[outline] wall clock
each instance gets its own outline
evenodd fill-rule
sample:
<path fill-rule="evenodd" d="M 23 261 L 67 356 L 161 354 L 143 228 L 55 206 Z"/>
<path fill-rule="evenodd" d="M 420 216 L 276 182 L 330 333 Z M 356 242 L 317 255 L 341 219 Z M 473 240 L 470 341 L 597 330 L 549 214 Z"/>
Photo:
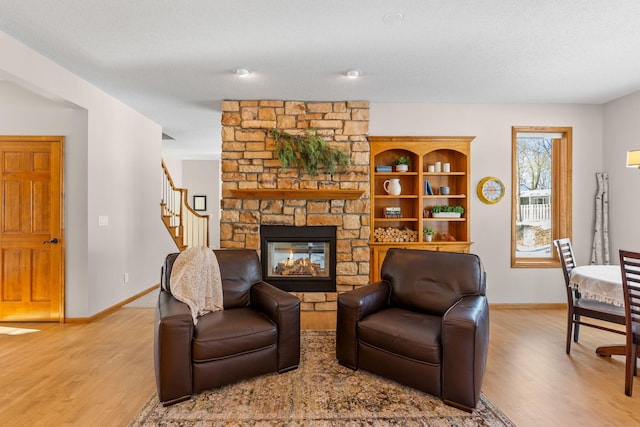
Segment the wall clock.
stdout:
<path fill-rule="evenodd" d="M 477 194 L 479 198 L 483 203 L 490 204 L 494 204 L 498 202 L 503 198 L 505 191 L 505 187 L 501 180 L 495 177 L 485 177 L 478 183 L 477 190 Z"/>

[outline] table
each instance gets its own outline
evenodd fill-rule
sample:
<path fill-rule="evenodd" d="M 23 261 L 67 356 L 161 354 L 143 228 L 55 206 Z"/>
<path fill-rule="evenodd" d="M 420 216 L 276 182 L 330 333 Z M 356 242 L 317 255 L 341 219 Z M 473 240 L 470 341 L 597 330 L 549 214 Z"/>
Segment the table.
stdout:
<path fill-rule="evenodd" d="M 576 267 L 571 271 L 570 284 L 577 288 L 583 298 L 593 299 L 597 301 L 611 304 L 620 307 L 624 307 L 624 299 L 622 287 L 622 275 L 620 265 L 586 265 Z M 626 355 L 626 345 L 607 345 L 596 348 L 596 352 L 599 356 Z"/>
<path fill-rule="evenodd" d="M 571 273 L 570 284 L 574 285 L 580 292 L 583 298 L 587 298 L 621 307 L 624 307 L 624 300 L 622 288 L 622 273 L 619 265 L 586 265 L 575 267 Z"/>

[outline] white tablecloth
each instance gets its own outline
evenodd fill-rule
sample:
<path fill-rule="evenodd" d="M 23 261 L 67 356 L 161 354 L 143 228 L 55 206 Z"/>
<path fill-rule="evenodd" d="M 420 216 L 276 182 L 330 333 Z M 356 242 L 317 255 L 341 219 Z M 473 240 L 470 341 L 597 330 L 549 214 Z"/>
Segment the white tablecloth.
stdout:
<path fill-rule="evenodd" d="M 588 298 L 622 307 L 624 306 L 624 301 L 622 287 L 622 273 L 619 265 L 587 265 L 574 268 L 571 273 L 570 283 L 578 288 L 583 298 Z"/>

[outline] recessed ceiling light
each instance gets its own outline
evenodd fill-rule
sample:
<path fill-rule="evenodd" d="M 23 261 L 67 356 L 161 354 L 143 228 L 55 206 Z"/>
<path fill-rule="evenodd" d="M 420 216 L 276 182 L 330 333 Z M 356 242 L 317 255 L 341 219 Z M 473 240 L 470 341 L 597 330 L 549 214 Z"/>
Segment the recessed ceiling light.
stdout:
<path fill-rule="evenodd" d="M 360 77 L 361 75 L 362 77 L 362 71 L 357 69 L 351 69 L 353 70 L 348 70 L 345 74 L 348 78 L 355 79 Z"/>
<path fill-rule="evenodd" d="M 252 71 L 250 69 L 246 68 L 236 68 L 234 73 L 240 77 L 246 77 L 251 75 L 252 73 Z"/>
<path fill-rule="evenodd" d="M 383 22 L 386 24 L 392 24 L 397 23 L 402 21 L 404 17 L 402 13 L 401 12 L 393 11 L 395 12 L 390 12 L 385 14 L 383 17 Z"/>

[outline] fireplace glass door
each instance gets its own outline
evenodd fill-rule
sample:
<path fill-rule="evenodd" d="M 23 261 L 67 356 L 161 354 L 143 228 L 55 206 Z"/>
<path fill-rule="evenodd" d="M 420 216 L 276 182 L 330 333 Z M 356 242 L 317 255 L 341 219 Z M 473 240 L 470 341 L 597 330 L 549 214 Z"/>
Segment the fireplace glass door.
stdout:
<path fill-rule="evenodd" d="M 270 242 L 268 249 L 268 260 L 269 278 L 274 277 L 285 277 L 296 276 L 300 278 L 307 277 L 329 277 L 329 273 L 327 263 L 327 256 L 330 255 L 328 242 Z"/>
<path fill-rule="evenodd" d="M 335 227 L 302 227 L 280 226 L 261 226 L 261 258 L 264 280 L 281 288 L 288 291 L 335 291 L 335 264 L 336 260 Z"/>

